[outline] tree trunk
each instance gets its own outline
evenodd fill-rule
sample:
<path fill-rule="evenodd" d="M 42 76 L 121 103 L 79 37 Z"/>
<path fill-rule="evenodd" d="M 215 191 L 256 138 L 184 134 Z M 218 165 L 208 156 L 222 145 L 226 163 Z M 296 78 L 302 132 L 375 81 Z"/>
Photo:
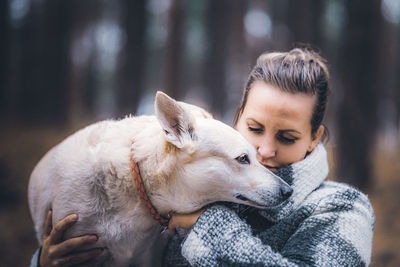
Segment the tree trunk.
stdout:
<path fill-rule="evenodd" d="M 92 115 L 91 112 L 93 109 L 93 100 L 95 97 L 95 93 L 90 83 L 91 76 L 94 66 L 95 50 L 96 52 L 94 37 L 90 33 L 89 29 L 97 22 L 102 6 L 92 0 L 75 2 L 80 7 L 74 9 L 71 15 L 71 30 L 68 51 L 67 74 L 67 115 L 69 124 L 74 126 L 83 123 L 87 123 L 88 118 Z M 68 3 L 74 4 L 72 0 Z"/>
<path fill-rule="evenodd" d="M 344 32 L 343 43 L 341 49 L 341 61 L 339 66 L 341 69 L 343 86 L 342 91 L 343 96 L 339 105 L 337 114 L 338 126 L 338 171 L 339 177 L 344 177 L 345 181 L 349 182 L 364 189 L 368 186 L 371 178 L 371 172 L 373 164 L 371 156 L 371 152 L 374 145 L 377 125 L 377 104 L 379 100 L 379 78 L 378 52 L 380 37 L 381 13 L 379 0 L 352 0 L 346 2 L 347 16 L 347 25 L 344 26 Z"/>
<path fill-rule="evenodd" d="M 323 12 L 322 13 L 324 1 L 316 0 L 297 0 L 295 1 L 289 1 L 288 12 L 288 26 L 293 35 L 292 36 L 292 42 L 299 43 L 307 43 L 313 46 L 320 46 L 322 42 L 321 31 L 321 23 Z"/>
<path fill-rule="evenodd" d="M 220 0 L 216 1 L 212 0 L 208 0 L 208 6 L 206 12 L 206 31 L 208 44 L 207 45 L 204 69 L 204 80 L 206 89 L 211 97 L 211 109 L 216 117 L 221 117 L 226 105 L 225 99 L 226 93 L 226 64 L 227 60 L 229 43 L 228 42 L 231 29 L 230 19 L 232 14 L 232 8 L 231 1 L 227 0 Z"/>
<path fill-rule="evenodd" d="M 394 76 L 395 74 L 395 83 L 393 95 L 394 102 L 396 111 L 395 120 L 396 128 L 399 134 L 400 132 L 400 75 L 398 75 L 400 72 L 400 28 L 397 24 L 397 32 L 396 30 L 397 36 L 396 46 L 395 50 L 397 54 L 395 64 L 396 64 L 395 69 Z"/>
<path fill-rule="evenodd" d="M 68 103 L 67 84 L 69 57 L 69 51 L 71 27 L 71 15 L 74 10 L 74 6 L 72 2 L 56 1 L 47 1 L 42 3 L 36 2 L 31 2 L 31 10 L 28 14 L 25 22 L 19 34 L 19 41 L 21 44 L 21 60 L 19 68 L 21 69 L 20 77 L 16 78 L 21 82 L 16 86 L 20 88 L 19 95 L 20 100 L 18 109 L 21 119 L 26 122 L 41 121 L 56 123 L 61 123 L 66 120 Z"/>
<path fill-rule="evenodd" d="M 249 59 L 245 38 L 244 19 L 248 6 L 248 0 L 236 0 L 231 3 L 232 7 L 231 25 L 230 32 L 231 30 L 228 48 L 227 63 L 225 68 L 227 75 L 227 88 L 224 100 L 226 105 L 224 109 L 226 112 L 223 118 L 230 124 L 233 120 L 233 116 L 240 101 L 242 96 L 242 92 L 249 72 L 249 67 L 247 63 Z"/>
<path fill-rule="evenodd" d="M 146 0 L 122 0 L 120 8 L 121 25 L 126 35 L 126 40 L 125 45 L 119 55 L 119 63 L 117 77 L 118 77 L 117 88 L 117 100 L 118 116 L 135 113 L 140 100 L 141 94 L 144 90 L 146 54 L 146 29 L 147 25 Z"/>
<path fill-rule="evenodd" d="M 183 40 L 184 7 L 184 2 L 181 0 L 172 0 L 169 12 L 168 27 L 168 34 L 166 46 L 166 50 L 163 81 L 163 89 L 172 97 L 177 99 L 181 99 L 183 94 L 181 89 L 180 78 L 182 58 Z"/>
<path fill-rule="evenodd" d="M 8 12 L 9 8 L 8 1 L 1 1 L 0 4 L 0 65 L 0 119 L 5 120 L 8 116 L 10 110 L 8 106 L 9 101 L 8 96 L 9 96 L 8 91 L 9 93 L 7 81 L 9 65 L 9 59 L 8 54 L 10 42 L 10 29 Z"/>

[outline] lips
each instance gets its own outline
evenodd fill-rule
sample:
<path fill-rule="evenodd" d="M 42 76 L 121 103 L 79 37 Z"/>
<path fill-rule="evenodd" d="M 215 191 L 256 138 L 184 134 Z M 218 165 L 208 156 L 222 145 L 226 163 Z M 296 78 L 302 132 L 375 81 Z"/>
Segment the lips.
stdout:
<path fill-rule="evenodd" d="M 279 169 L 280 168 L 268 165 L 263 164 L 263 166 L 267 168 L 268 169 L 273 172 Z"/>
<path fill-rule="evenodd" d="M 274 171 L 272 172 L 279 170 L 277 169 L 281 169 L 279 168 L 281 167 L 268 164 L 262 162 L 265 160 L 261 159 L 258 159 L 258 160 L 263 166 L 271 171 Z M 267 162 L 267 160 L 264 161 Z"/>

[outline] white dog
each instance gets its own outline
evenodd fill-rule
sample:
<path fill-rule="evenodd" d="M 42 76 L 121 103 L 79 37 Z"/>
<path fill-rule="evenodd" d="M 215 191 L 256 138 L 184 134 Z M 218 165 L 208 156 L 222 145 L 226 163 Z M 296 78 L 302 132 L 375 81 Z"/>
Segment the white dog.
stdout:
<path fill-rule="evenodd" d="M 205 111 L 195 106 L 176 101 L 158 91 L 155 102 L 155 116 L 128 117 L 118 121 L 103 121 L 89 126 L 77 132 L 49 151 L 36 166 L 31 176 L 29 186 L 29 204 L 39 242 L 41 243 L 45 218 L 48 210 L 53 209 L 53 224 L 72 212 L 79 214 L 79 221 L 66 233 L 65 238 L 96 233 L 100 240 L 92 247 L 106 247 L 100 259 L 101 266 L 154 266 L 160 264 L 162 252 L 166 242 L 165 234 L 161 234 L 161 225 L 152 218 L 163 220 L 170 212 L 185 213 L 192 212 L 216 201 L 227 201 L 246 204 L 256 207 L 263 208 L 278 205 L 290 195 L 291 189 L 286 183 L 264 167 L 257 161 L 255 148 L 249 143 L 234 129 L 214 119 Z M 141 178 L 147 195 L 141 197 L 133 180 L 139 178 L 136 183 L 140 188 Z M 139 166 L 141 177 L 131 171 Z M 157 214 L 150 215 L 149 208 Z M 140 201 L 147 196 L 149 201 Z"/>

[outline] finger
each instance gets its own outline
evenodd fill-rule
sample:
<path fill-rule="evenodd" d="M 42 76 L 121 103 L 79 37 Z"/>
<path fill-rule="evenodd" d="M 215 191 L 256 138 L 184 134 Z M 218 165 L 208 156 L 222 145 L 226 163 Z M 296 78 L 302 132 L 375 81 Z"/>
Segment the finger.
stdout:
<path fill-rule="evenodd" d="M 67 216 L 58 222 L 52 230 L 50 234 L 50 242 L 51 244 L 55 244 L 61 241 L 63 235 L 65 231 L 75 223 L 78 219 L 78 218 L 77 214 L 72 214 Z"/>
<path fill-rule="evenodd" d="M 56 263 L 60 265 L 61 266 L 75 266 L 78 264 L 83 264 L 89 266 L 95 262 L 97 257 L 102 253 L 104 249 L 102 248 L 95 248 L 97 249 L 93 249 L 86 251 L 72 254 L 57 260 Z"/>
<path fill-rule="evenodd" d="M 168 230 L 170 234 L 171 235 L 175 235 L 176 233 L 176 226 L 174 222 L 174 216 L 172 216 L 168 224 Z"/>
<path fill-rule="evenodd" d="M 74 251 L 74 250 L 78 250 L 84 246 L 85 245 L 87 245 L 95 243 L 98 239 L 96 235 L 84 235 L 86 236 L 82 236 L 69 239 L 63 242 L 53 246 L 51 253 L 51 257 L 54 258 L 58 258 L 63 256 Z"/>
<path fill-rule="evenodd" d="M 98 262 L 97 259 L 93 259 L 95 260 L 89 261 L 89 262 L 77 265 L 75 266 L 80 267 L 92 267 L 96 266 L 97 262 Z"/>
<path fill-rule="evenodd" d="M 95 260 L 92 260 L 88 262 L 77 265 L 75 266 L 80 267 L 92 267 L 96 266 L 97 262 L 98 262 L 97 259 L 93 259 Z"/>
<path fill-rule="evenodd" d="M 50 209 L 47 214 L 47 217 L 45 222 L 43 235 L 43 239 L 47 238 L 49 236 L 52 229 L 52 212 Z"/>
<path fill-rule="evenodd" d="M 176 233 L 176 229 L 172 227 L 167 229 L 169 230 L 169 233 L 171 235 L 175 235 Z"/>

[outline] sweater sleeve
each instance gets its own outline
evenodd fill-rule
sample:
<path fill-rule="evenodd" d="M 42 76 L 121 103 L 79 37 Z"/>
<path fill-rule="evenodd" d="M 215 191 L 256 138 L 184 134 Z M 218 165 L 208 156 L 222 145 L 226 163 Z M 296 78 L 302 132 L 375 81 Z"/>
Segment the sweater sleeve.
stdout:
<path fill-rule="evenodd" d="M 240 219 L 234 211 L 222 206 L 214 206 L 207 209 L 199 218 L 197 222 L 188 234 L 182 245 L 182 254 L 189 262 L 192 266 L 225 266 L 264 265 L 297 266 L 286 259 L 281 255 L 272 251 L 271 247 L 264 245 L 258 237 L 253 236 L 250 226 Z"/>
<path fill-rule="evenodd" d="M 364 266 L 369 264 L 371 251 L 373 224 L 373 213 L 368 201 L 357 197 L 350 202 L 346 200 L 338 203 L 331 200 L 324 202 L 321 207 L 316 207 L 316 212 L 302 222 L 279 251 L 275 251 L 268 245 L 263 242 L 262 235 L 254 236 L 250 226 L 240 219 L 235 212 L 223 206 L 214 206 L 206 210 L 199 218 L 197 222 L 188 234 L 182 245 L 182 254 L 191 265 L 198 266 Z"/>
<path fill-rule="evenodd" d="M 30 267 L 40 267 L 39 260 L 40 253 L 41 251 L 41 247 L 37 249 L 32 256 L 30 264 Z"/>

